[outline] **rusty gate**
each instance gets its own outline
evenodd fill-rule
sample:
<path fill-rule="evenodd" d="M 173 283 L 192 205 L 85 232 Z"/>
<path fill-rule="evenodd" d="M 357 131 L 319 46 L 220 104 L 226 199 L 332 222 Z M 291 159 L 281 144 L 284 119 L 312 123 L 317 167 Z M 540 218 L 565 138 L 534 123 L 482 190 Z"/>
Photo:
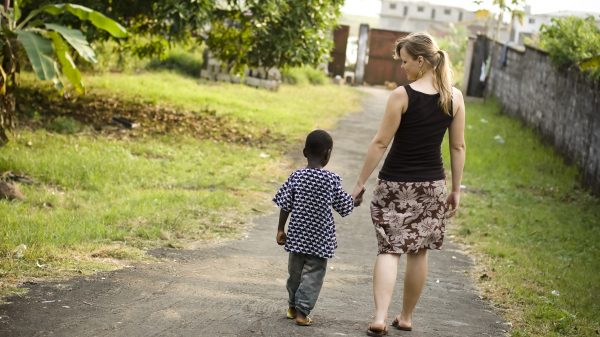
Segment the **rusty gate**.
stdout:
<path fill-rule="evenodd" d="M 337 27 L 334 31 L 334 48 L 331 53 L 332 61 L 328 65 L 328 71 L 330 75 L 334 77 L 339 74 L 340 78 L 344 76 L 346 56 L 347 41 L 349 34 L 349 26 L 345 25 L 342 25 Z"/>
<path fill-rule="evenodd" d="M 368 46 L 369 44 L 368 60 L 365 67 L 364 82 L 371 85 L 380 85 L 386 82 L 393 82 L 399 85 L 404 85 L 409 83 L 399 61 L 393 59 L 394 49 L 395 42 L 400 38 L 410 34 L 405 32 L 394 31 L 378 29 L 369 29 Z"/>

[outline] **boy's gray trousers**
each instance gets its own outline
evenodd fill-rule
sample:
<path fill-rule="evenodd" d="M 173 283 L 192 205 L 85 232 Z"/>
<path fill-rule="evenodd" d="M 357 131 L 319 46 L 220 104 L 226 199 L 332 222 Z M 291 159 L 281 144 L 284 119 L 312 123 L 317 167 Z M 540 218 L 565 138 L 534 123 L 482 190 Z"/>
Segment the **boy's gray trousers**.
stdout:
<path fill-rule="evenodd" d="M 328 259 L 306 254 L 294 253 L 289 253 L 288 269 L 289 275 L 287 282 L 287 288 L 289 296 L 289 306 L 294 307 L 305 315 L 307 315 L 311 312 L 315 305 L 322 287 Z"/>

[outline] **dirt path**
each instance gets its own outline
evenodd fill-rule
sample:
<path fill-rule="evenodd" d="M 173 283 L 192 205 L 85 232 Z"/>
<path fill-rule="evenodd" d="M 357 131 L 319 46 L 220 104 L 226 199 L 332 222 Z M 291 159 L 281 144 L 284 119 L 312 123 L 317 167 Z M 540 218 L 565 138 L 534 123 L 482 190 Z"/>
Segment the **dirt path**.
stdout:
<path fill-rule="evenodd" d="M 336 257 L 330 261 L 324 287 L 313 314 L 316 324 L 311 327 L 297 327 L 284 317 L 287 293 L 285 289 L 287 255 L 274 242 L 277 217 L 275 213 L 254 220 L 255 226 L 245 239 L 188 251 L 163 250 L 156 253 L 165 259 L 165 263 L 137 266 L 119 271 L 57 283 L 33 285 L 25 298 L 14 298 L 12 304 L 0 306 L 0 336 L 231 336 L 365 336 L 366 326 L 373 312 L 371 289 L 371 272 L 376 250 L 376 243 L 369 216 L 367 195 L 365 204 L 349 217 L 337 220 L 339 244 Z M 471 260 L 447 240 L 444 250 L 430 253 L 430 270 L 424 294 L 417 308 L 413 332 L 390 331 L 390 336 L 503 336 L 504 325 L 488 304 L 480 300 L 465 272 L 471 267 Z M 347 190 L 353 184 L 368 143 L 377 128 L 389 92 L 376 89 L 365 89 L 364 111 L 344 118 L 334 132 L 334 151 L 329 168 L 342 176 Z M 401 287 L 398 287 L 390 312 L 390 317 L 399 311 Z"/>

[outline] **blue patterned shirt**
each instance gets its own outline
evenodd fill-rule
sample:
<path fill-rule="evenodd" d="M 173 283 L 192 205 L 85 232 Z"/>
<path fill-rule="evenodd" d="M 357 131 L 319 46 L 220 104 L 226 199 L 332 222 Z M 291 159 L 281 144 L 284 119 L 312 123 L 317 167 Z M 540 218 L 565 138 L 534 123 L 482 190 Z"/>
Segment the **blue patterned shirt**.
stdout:
<path fill-rule="evenodd" d="M 343 217 L 351 213 L 354 207 L 352 197 L 344 191 L 341 185 L 341 178 L 336 174 L 324 169 L 310 168 L 304 168 L 293 172 L 274 197 L 273 201 L 282 209 L 292 214 L 289 222 L 286 242 L 284 247 L 286 251 L 313 255 L 324 258 L 330 258 L 334 256 L 334 251 L 337 247 L 336 232 L 332 211 L 332 207 Z"/>

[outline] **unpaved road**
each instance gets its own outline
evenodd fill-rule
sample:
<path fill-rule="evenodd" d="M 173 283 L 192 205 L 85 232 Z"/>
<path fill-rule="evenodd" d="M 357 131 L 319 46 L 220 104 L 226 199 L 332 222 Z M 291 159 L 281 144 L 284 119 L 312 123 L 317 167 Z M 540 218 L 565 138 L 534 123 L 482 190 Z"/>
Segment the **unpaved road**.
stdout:
<path fill-rule="evenodd" d="M 56 283 L 47 283 L 31 286 L 27 295 L 10 299 L 13 303 L 0 306 L 0 337 L 35 336 L 296 336 L 363 336 L 373 312 L 371 273 L 376 253 L 376 242 L 369 215 L 370 188 L 364 204 L 347 218 L 337 218 L 339 246 L 336 257 L 330 261 L 323 290 L 313 314 L 316 324 L 310 327 L 298 327 L 285 318 L 287 292 L 285 288 L 287 255 L 275 242 L 277 215 L 275 207 L 272 214 L 254 219 L 255 226 L 243 240 L 211 245 L 194 250 L 161 250 L 155 253 L 165 259 L 162 263 L 136 266 L 118 271 Z M 443 250 L 430 253 L 430 270 L 425 290 L 415 314 L 414 332 L 403 332 L 391 329 L 390 336 L 504 336 L 504 325 L 489 304 L 481 300 L 466 273 L 472 266 L 472 261 L 447 239 Z M 334 150 L 331 163 L 328 167 L 342 176 L 347 190 L 354 183 L 369 141 L 377 129 L 389 92 L 378 89 L 363 89 L 366 93 L 363 111 L 345 117 L 333 132 Z M 400 310 L 402 290 L 399 282 L 390 311 L 390 320 Z"/>

